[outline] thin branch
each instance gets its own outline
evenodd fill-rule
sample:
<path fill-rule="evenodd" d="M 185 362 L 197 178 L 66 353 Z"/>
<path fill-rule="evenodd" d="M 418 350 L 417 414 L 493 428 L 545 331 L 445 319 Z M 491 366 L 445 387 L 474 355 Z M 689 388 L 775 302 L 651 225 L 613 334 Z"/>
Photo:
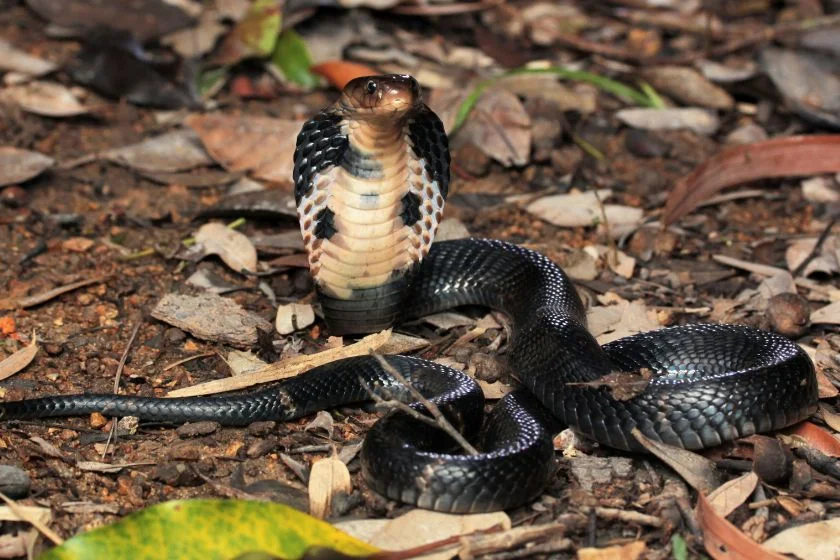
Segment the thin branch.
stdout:
<path fill-rule="evenodd" d="M 114 389 L 114 393 L 118 394 L 119 388 L 119 384 L 124 367 L 131 348 L 136 338 L 143 323 L 143 321 L 139 320 L 132 331 L 132 332 L 119 362 L 115 376 Z M 118 422 L 114 421 L 111 426 L 111 428 L 102 453 L 101 458 L 104 461 L 109 449 L 112 440 L 115 436 Z"/>
<path fill-rule="evenodd" d="M 35 517 L 30 515 L 16 502 L 0 491 L 0 499 L 5 502 L 11 511 L 21 520 L 30 524 L 55 545 L 63 545 L 64 539 L 44 523 Z"/>
<path fill-rule="evenodd" d="M 383 369 L 409 390 L 413 397 L 425 407 L 433 417 L 436 426 L 444 431 L 457 442 L 468 455 L 478 455 L 479 453 L 463 436 L 459 431 L 454 428 L 451 424 L 444 416 L 436 405 L 424 396 L 379 354 L 372 351 L 370 352 L 379 362 Z"/>

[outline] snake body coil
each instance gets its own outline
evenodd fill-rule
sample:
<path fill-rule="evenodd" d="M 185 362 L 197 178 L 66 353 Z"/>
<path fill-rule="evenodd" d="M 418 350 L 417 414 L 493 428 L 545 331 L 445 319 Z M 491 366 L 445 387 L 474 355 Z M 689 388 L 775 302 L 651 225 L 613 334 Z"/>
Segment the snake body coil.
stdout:
<path fill-rule="evenodd" d="M 547 426 L 553 418 L 604 444 L 631 452 L 644 449 L 630 432 L 636 427 L 649 438 L 695 450 L 758 432 L 779 429 L 806 418 L 816 410 L 817 386 L 812 362 L 797 345 L 775 334 L 747 327 L 723 325 L 689 325 L 636 335 L 601 346 L 586 330 L 584 309 L 571 283 L 559 267 L 540 254 L 502 241 L 470 239 L 428 244 L 424 234 L 434 235 L 448 185 L 448 154 L 439 121 L 420 102 L 416 83 L 409 77 L 384 76 L 351 81 L 338 105 L 304 125 L 296 155 L 296 191 L 303 234 L 329 326 L 340 332 L 362 332 L 380 327 L 388 320 L 411 317 L 471 303 L 504 311 L 512 320 L 511 364 L 523 387 L 500 400 L 482 426 L 484 400 L 480 388 L 467 375 L 432 362 L 401 356 L 388 356 L 387 361 L 436 404 L 455 427 L 482 442 L 480 455 L 460 455 L 449 437 L 399 411 L 387 414 L 367 434 L 361 457 L 365 478 L 374 490 L 390 498 L 441 511 L 474 512 L 513 507 L 537 497 L 551 473 L 552 443 Z M 258 392 L 228 396 L 163 399 L 110 395 L 54 396 L 0 404 L 0 419 L 79 415 L 95 411 L 114 416 L 133 415 L 147 420 L 181 422 L 207 419 L 238 426 L 261 420 L 291 420 L 325 408 L 368 400 L 370 393 L 411 401 L 411 395 L 371 356 L 334 362 Z M 619 400 L 599 380 L 611 373 L 644 370 L 652 375 L 638 395 Z M 383 224 L 376 235 L 366 235 L 350 217 L 370 215 Z M 366 176 L 385 178 L 383 191 L 374 196 Z M 408 102 L 376 104 L 385 91 Z M 367 128 L 365 146 L 358 145 L 353 131 Z M 384 168 L 403 165 L 415 171 L 401 174 Z"/>

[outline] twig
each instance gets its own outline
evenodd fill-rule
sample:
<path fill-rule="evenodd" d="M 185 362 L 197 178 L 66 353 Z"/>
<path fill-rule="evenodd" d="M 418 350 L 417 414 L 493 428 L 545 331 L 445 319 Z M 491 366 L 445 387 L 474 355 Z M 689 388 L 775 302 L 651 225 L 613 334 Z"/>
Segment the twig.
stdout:
<path fill-rule="evenodd" d="M 20 519 L 30 524 L 48 539 L 58 546 L 64 543 L 64 539 L 44 523 L 38 519 L 28 515 L 16 502 L 8 497 L 4 493 L 0 492 L 0 497 L 17 516 Z"/>
<path fill-rule="evenodd" d="M 138 334 L 139 330 L 143 323 L 143 321 L 139 320 L 132 331 L 132 332 L 119 362 L 115 376 L 114 389 L 114 393 L 118 395 L 120 378 L 126 362 L 130 350 Z M 114 421 L 111 426 L 111 428 L 102 453 L 101 458 L 104 461 L 109 449 L 112 440 L 116 435 L 117 426 L 118 422 Z"/>
<path fill-rule="evenodd" d="M 162 368 L 162 371 L 167 371 L 179 365 L 198 359 L 200 359 L 216 355 L 216 352 L 206 352 L 187 357 L 169 364 Z"/>
<path fill-rule="evenodd" d="M 443 430 L 458 443 L 467 454 L 472 455 L 478 455 L 479 453 L 463 436 L 459 431 L 454 428 L 451 424 L 444 416 L 436 405 L 424 396 L 412 385 L 393 367 L 379 354 L 371 350 L 371 353 L 379 362 L 383 369 L 409 390 L 413 397 L 425 407 L 434 418 L 436 426 Z"/>
<path fill-rule="evenodd" d="M 827 226 L 822 232 L 818 238 L 814 246 L 806 258 L 793 270 L 792 275 L 795 277 L 800 275 L 806 267 L 816 256 L 819 252 L 822 246 L 828 237 L 834 226 L 837 223 L 838 217 L 833 217 Z"/>

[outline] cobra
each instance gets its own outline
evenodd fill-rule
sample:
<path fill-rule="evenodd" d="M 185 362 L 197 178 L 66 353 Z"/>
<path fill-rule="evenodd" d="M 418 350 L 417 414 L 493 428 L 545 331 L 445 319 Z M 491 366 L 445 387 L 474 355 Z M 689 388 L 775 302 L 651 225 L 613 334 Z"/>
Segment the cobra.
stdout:
<path fill-rule="evenodd" d="M 436 405 L 455 427 L 481 443 L 479 454 L 464 455 L 447 435 L 397 410 L 384 415 L 368 432 L 360 457 L 366 482 L 381 495 L 422 507 L 451 512 L 475 512 L 512 508 L 540 495 L 552 473 L 551 425 L 558 421 L 607 446 L 626 451 L 644 450 L 633 434 L 634 427 L 649 438 L 689 449 L 705 448 L 754 433 L 780 429 L 810 416 L 817 408 L 817 386 L 813 364 L 799 346 L 776 334 L 743 326 L 701 324 L 667 328 L 630 337 L 600 346 L 586 329 L 584 308 L 571 282 L 559 267 L 539 253 L 497 240 L 469 239 L 432 243 L 449 186 L 449 154 L 441 120 L 422 102 L 416 81 L 408 76 L 389 75 L 360 78 L 349 83 L 336 104 L 322 111 L 302 127 L 295 155 L 295 192 L 302 235 L 328 327 L 333 333 L 357 334 L 381 329 L 395 321 L 467 304 L 488 306 L 508 314 L 513 327 L 508 350 L 513 373 L 522 387 L 501 399 L 484 419 L 484 398 L 478 385 L 464 373 L 414 357 L 389 356 L 386 362 Z M 166 422 L 213 420 L 229 425 L 244 425 L 260 420 L 292 420 L 326 408 L 369 400 L 371 393 L 411 401 L 411 393 L 371 356 L 336 361 L 260 391 L 234 395 L 165 399 L 117 395 L 52 396 L 0 404 L 2 419 L 38 418 L 99 413 Z M 645 368 L 651 375 L 642 393 L 620 400 L 598 381 L 612 372 L 639 372 Z M 409 405 L 422 412 L 424 406 L 416 402 Z"/>

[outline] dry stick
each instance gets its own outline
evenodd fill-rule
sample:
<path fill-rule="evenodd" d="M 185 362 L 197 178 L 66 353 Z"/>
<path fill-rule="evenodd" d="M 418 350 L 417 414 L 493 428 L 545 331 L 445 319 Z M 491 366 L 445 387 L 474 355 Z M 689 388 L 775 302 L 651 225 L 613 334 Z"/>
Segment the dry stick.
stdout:
<path fill-rule="evenodd" d="M 200 359 L 216 355 L 218 352 L 206 352 L 187 357 L 169 364 L 162 368 L 162 371 L 167 371 L 179 365 L 198 359 Z"/>
<path fill-rule="evenodd" d="M 42 534 L 56 545 L 59 546 L 65 542 L 63 538 L 45 524 L 38 519 L 30 516 L 18 506 L 17 502 L 8 497 L 4 493 L 0 492 L 0 499 L 5 502 L 13 513 L 20 519 L 30 524 Z"/>
<path fill-rule="evenodd" d="M 478 455 L 479 453 L 463 436 L 460 432 L 453 427 L 450 422 L 446 419 L 437 406 L 424 396 L 415 388 L 393 367 L 379 354 L 371 350 L 371 353 L 379 362 L 383 369 L 409 390 L 413 397 L 419 402 L 424 405 L 429 412 L 434 418 L 436 426 L 443 430 L 459 444 L 468 455 Z"/>
<path fill-rule="evenodd" d="M 115 377 L 114 389 L 114 393 L 117 394 L 119 390 L 119 382 L 130 350 L 138 334 L 139 330 L 143 323 L 140 319 L 133 329 L 128 342 L 119 362 Z M 112 440 L 115 436 L 118 422 L 114 421 L 112 425 L 102 453 L 101 458 L 104 461 L 106 455 L 107 455 L 110 444 Z"/>
<path fill-rule="evenodd" d="M 834 226 L 837 222 L 838 218 L 834 216 L 820 235 L 817 240 L 813 248 L 806 258 L 796 267 L 792 273 L 794 277 L 798 276 L 803 272 L 806 267 L 816 256 L 829 235 Z"/>

